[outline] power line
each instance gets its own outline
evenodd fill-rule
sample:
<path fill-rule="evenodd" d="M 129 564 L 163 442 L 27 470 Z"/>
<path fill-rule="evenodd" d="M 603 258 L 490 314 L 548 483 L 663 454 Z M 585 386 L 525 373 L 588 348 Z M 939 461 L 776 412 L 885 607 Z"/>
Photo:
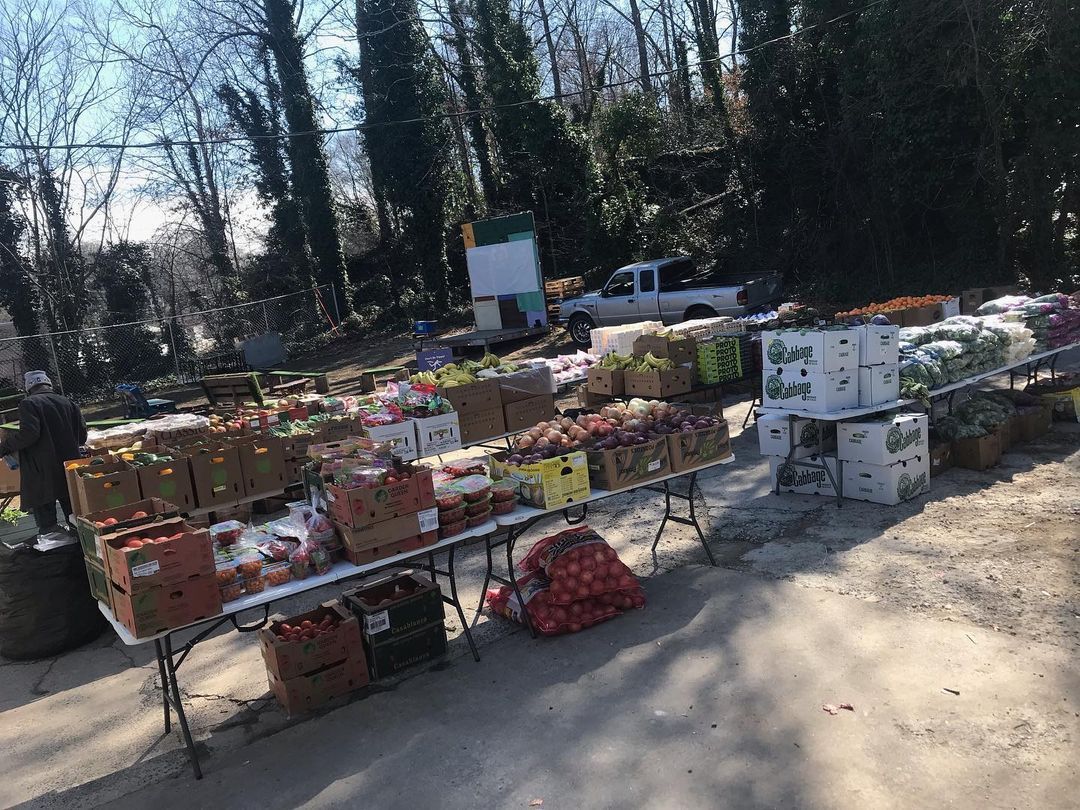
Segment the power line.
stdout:
<path fill-rule="evenodd" d="M 348 126 L 264 135 L 241 135 L 202 139 L 153 141 L 129 144 L 108 142 L 47 145 L 38 145 L 18 143 L 0 144 L 0 148 L 24 151 L 71 151 L 80 149 L 129 150 L 156 149 L 179 147 L 221 145 L 322 135 L 357 133 L 380 127 L 403 125 L 458 118 L 513 109 L 528 105 L 571 98 L 595 92 L 640 84 L 641 76 L 583 89 L 507 103 L 413 118 L 378 121 L 366 121 Z M 791 40 L 812 30 L 834 24 L 848 17 L 865 12 L 887 0 L 873 0 L 862 8 L 850 10 L 828 20 L 811 24 L 785 35 L 762 42 L 750 48 L 743 49 L 713 58 L 690 63 L 687 68 L 698 68 L 714 63 L 722 63 L 784 41 Z M 677 68 L 647 73 L 650 78 L 667 77 L 681 70 Z"/>

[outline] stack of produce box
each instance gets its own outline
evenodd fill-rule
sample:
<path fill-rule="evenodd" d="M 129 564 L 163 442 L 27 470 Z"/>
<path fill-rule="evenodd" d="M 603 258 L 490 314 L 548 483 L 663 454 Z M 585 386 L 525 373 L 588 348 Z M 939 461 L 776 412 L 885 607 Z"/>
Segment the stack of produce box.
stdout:
<path fill-rule="evenodd" d="M 815 465 L 828 465 L 833 476 L 837 476 L 836 458 L 832 452 L 836 447 L 836 425 L 832 422 L 819 422 L 815 419 L 778 415 L 760 415 L 757 420 L 760 453 L 769 457 L 771 485 L 783 492 L 835 496 L 835 490 L 824 470 L 798 465 L 799 460 Z"/>
<path fill-rule="evenodd" d="M 493 482 L 487 474 L 487 458 L 477 458 L 453 462 L 445 465 L 434 474 L 436 503 L 438 510 L 439 532 L 440 539 L 454 536 L 467 530 L 479 527 L 490 520 L 493 515 L 510 513 L 516 507 L 516 486 L 511 482 Z"/>
<path fill-rule="evenodd" d="M 437 542 L 438 521 L 431 468 L 404 461 L 394 455 L 391 445 L 375 445 L 368 440 L 356 439 L 343 444 L 339 452 L 331 454 L 328 446 L 319 449 L 319 459 L 310 471 L 312 498 L 330 517 L 344 546 L 346 556 L 357 566 Z"/>
<path fill-rule="evenodd" d="M 697 341 L 697 379 L 699 383 L 707 385 L 741 379 L 743 375 L 742 350 L 742 342 L 737 337 L 721 337 Z"/>
<path fill-rule="evenodd" d="M 77 525 L 93 593 L 136 638 L 149 636 L 221 613 L 221 604 L 214 572 L 214 561 L 209 534 L 184 522 L 175 506 L 157 499 L 149 499 L 114 509 L 91 513 L 78 518 Z"/>
<path fill-rule="evenodd" d="M 389 382 L 386 393 L 380 399 L 398 409 L 414 428 L 416 437 L 416 453 L 419 458 L 447 453 L 462 448 L 461 431 L 459 418 L 451 403 L 440 395 L 435 386 L 427 383 L 406 384 Z"/>
<path fill-rule="evenodd" d="M 289 715 L 293 716 L 316 708 L 339 696 L 367 685 L 369 677 L 358 620 L 337 603 L 327 602 L 314 610 L 292 617 L 274 615 L 269 626 L 257 630 L 260 648 L 267 670 L 269 688 Z"/>
<path fill-rule="evenodd" d="M 900 389 L 899 360 L 899 336 L 900 330 L 899 326 L 870 324 L 854 327 L 859 333 L 859 343 L 858 347 L 859 367 L 858 373 L 859 405 L 863 407 L 895 402 L 899 399 Z"/>
<path fill-rule="evenodd" d="M 637 323 L 606 327 L 602 327 L 591 330 L 591 342 L 590 353 L 601 357 L 606 354 L 613 353 L 624 355 L 633 353 L 633 340 L 643 335 L 657 333 L 664 328 L 663 323 L 659 321 L 643 321 Z"/>
<path fill-rule="evenodd" d="M 555 415 L 554 393 L 556 389 L 553 373 L 549 366 L 545 365 L 517 371 L 511 374 L 502 375 L 497 378 L 501 403 L 503 408 L 506 431 L 511 432 L 524 430 L 540 421 L 552 419 Z"/>
<path fill-rule="evenodd" d="M 837 427 L 837 458 L 843 462 L 843 493 L 845 497 L 893 506 L 929 491 L 930 466 L 928 418 L 925 414 L 899 414 L 895 415 L 878 415 L 839 423 Z"/>
<path fill-rule="evenodd" d="M 784 329 L 764 332 L 762 336 L 763 358 L 762 406 L 824 413 L 859 407 L 859 379 L 858 374 L 860 333 L 856 329 L 838 327 L 823 329 Z"/>
<path fill-rule="evenodd" d="M 431 580 L 406 572 L 385 576 L 344 593 L 341 601 L 362 624 L 363 641 L 371 679 L 376 681 L 407 668 L 444 654 L 448 646 L 444 622 L 444 601 L 439 586 Z"/>
<path fill-rule="evenodd" d="M 527 573 L 517 581 L 531 625 L 542 635 L 551 636 L 576 632 L 619 615 L 624 610 L 645 607 L 645 598 L 637 578 L 601 536 L 586 525 L 566 530 L 538 541 L 518 566 Z M 525 623 L 522 608 L 513 589 L 507 586 L 487 592 L 486 599 L 492 610 L 520 623 Z"/>

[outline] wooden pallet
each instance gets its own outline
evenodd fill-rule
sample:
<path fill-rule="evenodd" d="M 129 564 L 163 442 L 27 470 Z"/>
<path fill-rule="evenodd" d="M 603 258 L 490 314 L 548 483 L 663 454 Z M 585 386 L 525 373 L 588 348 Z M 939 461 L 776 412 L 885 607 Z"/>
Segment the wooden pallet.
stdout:
<path fill-rule="evenodd" d="M 548 281 L 544 283 L 545 298 L 564 298 L 579 294 L 583 292 L 585 287 L 583 277 L 570 277 Z"/>

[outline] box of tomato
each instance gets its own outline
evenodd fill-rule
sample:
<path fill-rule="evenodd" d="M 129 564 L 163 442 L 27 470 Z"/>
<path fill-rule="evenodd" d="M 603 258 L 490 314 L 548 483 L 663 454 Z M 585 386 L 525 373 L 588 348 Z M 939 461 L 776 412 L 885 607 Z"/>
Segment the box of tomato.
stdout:
<path fill-rule="evenodd" d="M 362 666 L 366 666 L 358 619 L 336 602 L 327 602 L 315 609 L 290 618 L 279 614 L 271 617 L 269 625 L 256 631 L 261 652 L 269 673 L 280 680 L 287 680 L 317 671 L 331 664 L 350 658 L 359 658 Z"/>

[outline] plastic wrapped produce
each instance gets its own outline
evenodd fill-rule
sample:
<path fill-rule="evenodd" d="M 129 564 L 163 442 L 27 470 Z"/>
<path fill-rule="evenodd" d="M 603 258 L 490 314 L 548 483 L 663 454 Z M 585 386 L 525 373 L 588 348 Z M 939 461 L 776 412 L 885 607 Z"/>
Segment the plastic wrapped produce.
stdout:
<path fill-rule="evenodd" d="M 1028 296 L 1006 296 L 983 303 L 977 310 L 978 315 L 986 315 L 999 314 L 1015 308 L 1031 300 Z"/>

